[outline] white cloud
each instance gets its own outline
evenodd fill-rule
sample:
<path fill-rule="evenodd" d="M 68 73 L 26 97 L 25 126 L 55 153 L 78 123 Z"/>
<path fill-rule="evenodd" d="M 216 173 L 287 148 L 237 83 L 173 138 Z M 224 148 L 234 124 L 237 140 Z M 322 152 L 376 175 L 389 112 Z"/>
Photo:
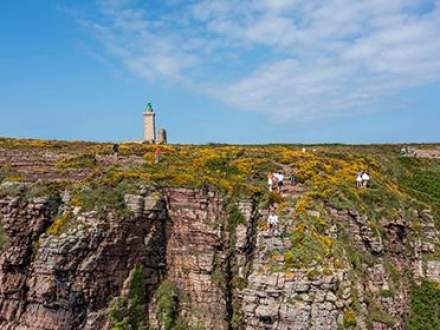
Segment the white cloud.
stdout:
<path fill-rule="evenodd" d="M 99 0 L 99 16 L 84 23 L 101 41 L 108 53 L 116 57 L 132 72 L 149 80 L 167 80 L 187 85 L 213 96 L 238 109 L 269 113 L 278 118 L 310 118 L 326 115 L 337 115 L 362 109 L 408 88 L 440 80 L 440 0 L 208 0 L 192 1 L 168 0 L 154 7 L 147 1 L 115 0 Z"/>

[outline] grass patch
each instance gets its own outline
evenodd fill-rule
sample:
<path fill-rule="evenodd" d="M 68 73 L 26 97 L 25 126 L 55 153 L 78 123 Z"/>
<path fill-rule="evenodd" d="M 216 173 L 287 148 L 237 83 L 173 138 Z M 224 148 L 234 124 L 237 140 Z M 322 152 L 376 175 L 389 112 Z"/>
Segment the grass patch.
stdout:
<path fill-rule="evenodd" d="M 75 169 L 91 168 L 96 166 L 97 164 L 96 158 L 94 154 L 83 154 L 83 155 L 61 160 L 56 165 L 60 170 Z"/>
<path fill-rule="evenodd" d="M 423 281 L 420 286 L 414 285 L 411 292 L 410 311 L 407 327 L 408 330 L 440 329 L 440 288 L 439 284 L 434 283 L 427 281 Z"/>
<path fill-rule="evenodd" d="M 393 316 L 385 311 L 379 306 L 374 305 L 370 307 L 368 317 L 369 323 L 376 322 L 378 322 L 386 325 L 390 327 L 394 326 L 395 322 L 395 320 Z"/>
<path fill-rule="evenodd" d="M 93 183 L 82 187 L 76 190 L 73 195 L 72 202 L 73 205 L 81 207 L 83 211 L 96 211 L 99 217 L 105 217 L 109 212 L 113 212 L 118 217 L 124 219 L 131 216 L 124 199 L 125 194 L 136 192 L 138 188 L 123 181 L 113 186 L 109 186 L 97 183 Z"/>
<path fill-rule="evenodd" d="M 9 182 L 3 183 L 0 187 L 0 197 L 19 197 L 26 201 L 30 201 L 34 198 L 45 197 L 52 200 L 56 200 L 60 198 L 57 184 L 51 183 L 40 182 L 38 183 L 28 184 L 17 182 Z"/>

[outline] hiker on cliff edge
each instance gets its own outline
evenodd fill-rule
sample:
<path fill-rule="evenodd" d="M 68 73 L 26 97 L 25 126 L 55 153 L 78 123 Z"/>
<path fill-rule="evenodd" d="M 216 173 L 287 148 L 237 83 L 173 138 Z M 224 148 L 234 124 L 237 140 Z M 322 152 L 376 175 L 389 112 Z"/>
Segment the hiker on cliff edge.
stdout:
<path fill-rule="evenodd" d="M 278 223 L 278 217 L 275 213 L 274 211 L 270 211 L 269 218 L 268 216 L 267 223 L 269 227 L 269 230 L 271 234 L 272 235 L 274 231 L 276 231 Z"/>

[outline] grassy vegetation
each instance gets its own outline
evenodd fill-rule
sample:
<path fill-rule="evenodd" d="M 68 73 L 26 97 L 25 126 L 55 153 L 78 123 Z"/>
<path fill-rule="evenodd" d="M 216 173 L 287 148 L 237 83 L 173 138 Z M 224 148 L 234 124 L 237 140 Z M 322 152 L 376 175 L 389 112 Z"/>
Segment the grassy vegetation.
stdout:
<path fill-rule="evenodd" d="M 0 164 L 0 184 L 4 181 L 21 181 L 21 176 L 18 171 L 10 166 L 10 164 Z"/>
<path fill-rule="evenodd" d="M 164 280 L 156 291 L 157 311 L 157 318 L 161 323 L 164 329 L 169 330 L 175 329 L 176 324 L 178 319 L 178 300 L 179 298 L 177 289 L 174 283 L 168 280 Z M 181 328 L 184 325 L 180 325 Z M 184 321 L 179 321 L 182 323 Z"/>
<path fill-rule="evenodd" d="M 4 138 L 0 137 L 0 147 L 5 149 L 20 150 L 32 150 L 36 151 L 43 150 L 48 150 L 57 152 L 64 151 L 62 152 L 82 151 L 86 149 L 96 149 L 98 152 L 104 148 L 110 152 L 112 145 L 110 144 L 98 144 L 90 142 L 78 141 L 65 141 L 49 140 L 27 139 L 20 139 Z"/>
<path fill-rule="evenodd" d="M 397 219 L 403 216 L 414 225 L 415 231 L 419 226 L 413 211 L 429 208 L 440 212 L 439 204 L 440 161 L 399 158 L 399 146 L 346 146 L 340 145 L 316 146 L 316 152 L 301 152 L 300 147 L 287 145 L 249 146 L 216 145 L 198 146 L 168 145 L 161 146 L 163 160 L 158 164 L 154 164 L 154 152 L 157 146 L 145 144 L 123 144 L 120 148 L 120 158 L 138 157 L 130 164 L 115 163 L 111 166 L 103 166 L 96 161 L 95 155 L 112 155 L 112 144 L 72 143 L 52 141 L 0 139 L 0 148 L 26 150 L 43 150 L 66 153 L 66 158 L 54 165 L 62 171 L 71 169 L 88 171 L 89 176 L 81 182 L 69 181 L 68 173 L 63 187 L 73 191 L 73 204 L 88 210 L 96 209 L 100 215 L 113 211 L 122 218 L 129 215 L 124 202 L 124 194 L 138 192 L 140 185 L 155 188 L 174 187 L 207 188 L 218 191 L 231 201 L 241 197 L 260 196 L 264 208 L 276 202 L 280 210 L 295 209 L 282 215 L 287 229 L 286 237 L 293 245 L 285 254 L 287 268 L 310 264 L 335 252 L 334 242 L 324 234 L 331 225 L 327 205 L 342 210 L 356 210 L 368 219 L 368 224 L 374 234 L 383 235 L 379 222 L 383 219 Z M 306 192 L 297 200 L 287 200 L 276 193 L 267 193 L 266 176 L 269 171 L 279 170 L 283 167 L 295 174 L 300 184 L 304 185 Z M 357 171 L 368 170 L 372 179 L 369 189 L 356 189 L 354 179 Z M 3 178 L 17 169 L 4 168 Z M 320 217 L 311 217 L 308 211 L 320 211 Z M 22 176 L 21 172 L 14 172 L 15 176 Z M 434 213 L 438 219 L 440 213 Z"/>
<path fill-rule="evenodd" d="M 57 167 L 62 170 L 71 169 L 77 169 L 90 168 L 96 166 L 97 164 L 96 158 L 94 154 L 82 154 L 79 156 L 73 157 L 68 159 L 64 159 L 60 161 L 56 164 Z"/>
<path fill-rule="evenodd" d="M 420 286 L 414 285 L 411 294 L 411 299 L 410 312 L 407 329 L 410 330 L 440 329 L 440 285 L 426 281 L 423 281 Z"/>
<path fill-rule="evenodd" d="M 418 196 L 424 195 L 426 200 L 440 202 L 440 162 L 435 160 L 407 158 L 402 158 L 401 163 L 403 169 L 400 174 L 400 182 L 402 186 L 408 189 Z"/>
<path fill-rule="evenodd" d="M 324 223 L 319 223 L 317 219 L 313 219 L 302 213 L 298 218 L 295 225 L 289 233 L 289 237 L 292 247 L 291 249 L 285 252 L 285 266 L 288 268 L 302 268 L 315 262 L 319 263 L 328 257 L 332 250 L 333 240 L 329 237 L 323 234 Z"/>
<path fill-rule="evenodd" d="M 117 297 L 112 302 L 109 311 L 109 318 L 112 330 L 147 330 L 148 328 L 145 318 L 146 301 L 143 271 L 141 266 L 137 266 L 130 272 L 130 287 L 128 297 Z"/>
<path fill-rule="evenodd" d="M 440 228 L 440 160 L 439 160 L 405 158 L 400 161 L 400 167 L 397 173 L 399 182 L 402 188 L 406 192 L 419 203 L 423 203 L 427 208 L 431 209 L 436 220 L 436 225 L 439 230 Z"/>
<path fill-rule="evenodd" d="M 125 194 L 135 192 L 137 191 L 135 186 L 130 184 L 125 181 L 121 181 L 113 184 L 113 185 L 102 183 L 99 181 L 89 183 L 77 187 L 73 194 L 72 203 L 75 206 L 80 206 L 83 211 L 91 211 L 93 210 L 97 212 L 98 217 L 105 217 L 110 211 L 114 212 L 117 217 L 122 219 L 127 218 L 130 214 L 124 199 Z"/>
<path fill-rule="evenodd" d="M 55 200 L 59 199 L 59 188 L 57 184 L 44 182 L 40 182 L 29 184 L 25 184 L 18 182 L 8 182 L 7 184 L 3 184 L 0 188 L 0 197 L 19 197 L 26 201 L 30 201 L 35 198 L 44 197 Z"/>
<path fill-rule="evenodd" d="M 96 161 L 96 155 L 112 155 L 112 145 L 77 142 L 0 139 L 0 148 L 10 149 L 61 152 L 66 153 L 66 158 L 55 164 L 57 169 L 64 171 L 71 169 L 86 171 L 89 175 L 82 181 L 70 180 L 67 172 L 63 187 L 74 191 L 74 203 L 86 210 L 97 208 L 100 214 L 112 210 L 118 212 L 118 216 L 127 216 L 123 198 L 124 193 L 137 192 L 140 186 L 207 188 L 221 192 L 229 200 L 260 195 L 264 208 L 275 202 L 283 209 L 295 208 L 295 214 L 285 214 L 290 217 L 289 234 L 293 246 L 308 245 L 307 251 L 291 250 L 286 255 L 290 264 L 305 263 L 314 258 L 313 251 L 332 249 L 330 240 L 323 234 L 330 224 L 326 207 L 330 205 L 340 210 L 354 209 L 367 218 L 372 231 L 381 236 L 379 223 L 380 219 L 396 219 L 403 216 L 417 227 L 417 220 L 412 211 L 432 208 L 437 219 L 440 215 L 440 161 L 406 158 L 399 158 L 399 147 L 388 145 L 364 146 L 346 146 L 340 145 L 316 146 L 316 152 L 301 152 L 300 146 L 288 145 L 248 146 L 216 145 L 199 146 L 167 145 L 161 146 L 163 160 L 158 164 L 154 164 L 154 152 L 157 146 L 145 144 L 121 144 L 119 157 L 134 160 L 123 165 L 117 162 L 110 166 L 104 166 Z M 277 193 L 267 193 L 266 176 L 269 171 L 279 170 L 283 167 L 293 173 L 307 191 L 297 200 L 285 200 Z M 372 177 L 370 188 L 366 189 L 356 189 L 354 180 L 356 173 L 366 169 Z M 1 163 L 0 178 L 25 176 L 21 171 Z M 308 211 L 320 211 L 321 216 L 316 219 L 309 218 Z M 311 256 L 302 254 L 311 252 Z"/>
<path fill-rule="evenodd" d="M 157 146 L 145 144 L 123 144 L 120 148 L 120 157 L 144 157 L 144 165 L 134 164 L 130 167 L 117 166 L 102 168 L 97 163 L 95 155 L 112 154 L 112 144 L 98 144 L 79 142 L 0 139 L 0 148 L 58 151 L 66 152 L 69 156 L 55 164 L 58 169 L 92 169 L 91 176 L 86 182 L 97 180 L 113 185 L 122 180 L 150 185 L 163 186 L 212 187 L 230 195 L 251 194 L 264 191 L 267 172 L 279 169 L 281 165 L 289 166 L 294 172 L 300 182 L 306 184 L 309 189 L 308 194 L 303 198 L 324 200 L 339 208 L 356 208 L 364 212 L 370 212 L 373 217 L 387 214 L 388 210 L 399 207 L 402 199 L 403 188 L 411 189 L 419 193 L 429 195 L 431 200 L 438 200 L 440 195 L 439 188 L 440 162 L 433 160 L 424 160 L 405 158 L 399 158 L 398 146 L 318 146 L 316 152 L 301 153 L 299 146 L 280 145 L 258 146 L 237 146 L 221 145 L 193 146 L 167 145 L 161 146 L 163 160 L 158 164 L 154 164 L 154 152 Z M 369 170 L 373 180 L 370 189 L 358 191 L 354 187 L 354 175 L 362 169 Z M 0 178 L 5 176 L 2 172 L 17 171 L 2 164 L 0 168 Z"/>
<path fill-rule="evenodd" d="M 392 315 L 382 309 L 381 307 L 373 305 L 374 306 L 370 306 L 368 316 L 368 323 L 371 324 L 372 322 L 376 322 L 384 324 L 388 326 L 389 327 L 391 327 L 395 324 L 395 320 Z"/>

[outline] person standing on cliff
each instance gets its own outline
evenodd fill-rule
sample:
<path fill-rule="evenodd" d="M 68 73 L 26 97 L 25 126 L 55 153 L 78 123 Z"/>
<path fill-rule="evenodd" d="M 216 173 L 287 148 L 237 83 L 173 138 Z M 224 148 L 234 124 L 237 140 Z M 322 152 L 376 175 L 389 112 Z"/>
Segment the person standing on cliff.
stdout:
<path fill-rule="evenodd" d="M 159 147 L 158 147 L 155 152 L 155 163 L 158 164 L 160 162 L 161 158 L 161 151 Z"/>
<path fill-rule="evenodd" d="M 284 184 L 284 175 L 281 173 L 275 173 L 272 175 L 276 178 L 277 186 L 277 191 L 280 192 L 281 192 L 281 189 Z"/>
<path fill-rule="evenodd" d="M 118 160 L 119 150 L 119 146 L 120 148 L 119 144 L 113 144 L 113 151 L 114 159 L 117 160 Z"/>
<path fill-rule="evenodd" d="M 272 235 L 275 229 L 276 230 L 278 223 L 278 217 L 275 213 L 274 211 L 270 211 L 270 213 L 267 222 L 269 226 L 269 229 L 272 237 Z"/>

